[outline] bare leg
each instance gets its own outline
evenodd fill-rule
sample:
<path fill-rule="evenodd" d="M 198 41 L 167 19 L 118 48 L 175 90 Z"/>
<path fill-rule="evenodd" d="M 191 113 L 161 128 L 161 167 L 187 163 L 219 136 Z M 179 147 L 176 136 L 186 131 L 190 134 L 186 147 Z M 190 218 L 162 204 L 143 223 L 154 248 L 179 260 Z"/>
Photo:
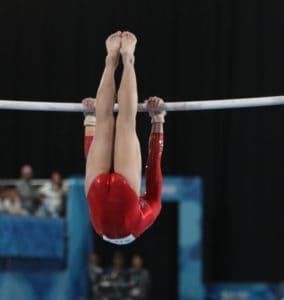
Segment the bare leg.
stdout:
<path fill-rule="evenodd" d="M 106 62 L 100 85 L 97 92 L 96 99 L 96 135 L 91 147 L 87 158 L 86 169 L 85 189 L 87 193 L 90 186 L 95 178 L 99 175 L 110 171 L 113 161 L 114 123 L 113 108 L 116 96 L 116 92 L 114 75 L 118 62 L 119 56 L 119 52 L 121 45 L 121 32 L 114 33 L 107 39 L 106 44 L 108 54 L 106 58 Z"/>
<path fill-rule="evenodd" d="M 121 54 L 124 67 L 122 78 L 118 94 L 119 112 L 116 124 L 116 131 L 114 155 L 114 170 L 124 176 L 129 182 L 132 188 L 139 194 L 141 182 L 141 158 L 140 147 L 136 132 L 136 124 L 137 104 L 138 100 L 136 76 L 134 66 L 134 53 L 136 42 L 136 37 L 131 33 L 125 31 L 122 35 L 122 39 Z"/>

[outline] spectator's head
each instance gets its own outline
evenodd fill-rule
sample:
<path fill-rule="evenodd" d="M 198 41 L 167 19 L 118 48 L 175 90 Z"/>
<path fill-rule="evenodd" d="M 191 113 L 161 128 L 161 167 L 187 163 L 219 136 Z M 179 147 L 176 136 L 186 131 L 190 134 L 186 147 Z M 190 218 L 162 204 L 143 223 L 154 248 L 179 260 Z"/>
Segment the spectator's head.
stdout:
<path fill-rule="evenodd" d="M 61 186 L 62 184 L 62 178 L 61 174 L 57 171 L 53 171 L 51 174 L 51 180 L 53 184 L 57 186 Z"/>
<path fill-rule="evenodd" d="M 137 254 L 132 257 L 131 265 L 133 269 L 137 270 L 141 270 L 143 267 L 143 258 L 139 255 Z"/>
<path fill-rule="evenodd" d="M 31 180 L 33 176 L 33 170 L 31 166 L 29 165 L 23 165 L 21 168 L 21 179 L 27 180 Z"/>
<path fill-rule="evenodd" d="M 123 268 L 124 264 L 124 257 L 122 253 L 118 251 L 114 253 L 113 256 L 112 263 L 113 261 L 113 266 L 116 268 L 121 268 L 119 269 Z"/>
<path fill-rule="evenodd" d="M 89 256 L 89 260 L 90 264 L 98 266 L 100 264 L 100 260 L 99 255 L 95 252 L 93 253 Z"/>

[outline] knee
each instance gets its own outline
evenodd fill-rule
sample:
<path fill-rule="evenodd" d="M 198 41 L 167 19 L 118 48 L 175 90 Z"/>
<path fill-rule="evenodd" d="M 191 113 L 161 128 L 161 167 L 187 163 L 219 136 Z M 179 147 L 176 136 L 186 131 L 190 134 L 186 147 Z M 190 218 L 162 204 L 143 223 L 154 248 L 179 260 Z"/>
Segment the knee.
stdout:
<path fill-rule="evenodd" d="M 114 120 L 113 109 L 114 108 L 110 108 L 104 107 L 102 108 L 100 108 L 96 110 L 96 115 L 97 121 L 104 120 L 110 121 Z"/>
<path fill-rule="evenodd" d="M 115 120 L 114 117 L 113 112 L 103 111 L 101 111 L 96 113 L 96 128 L 101 127 L 101 126 L 104 127 L 111 128 L 109 129 L 113 130 Z"/>
<path fill-rule="evenodd" d="M 123 112 L 119 112 L 117 116 L 116 122 L 116 126 L 119 127 L 136 128 L 136 114 L 132 114 Z"/>

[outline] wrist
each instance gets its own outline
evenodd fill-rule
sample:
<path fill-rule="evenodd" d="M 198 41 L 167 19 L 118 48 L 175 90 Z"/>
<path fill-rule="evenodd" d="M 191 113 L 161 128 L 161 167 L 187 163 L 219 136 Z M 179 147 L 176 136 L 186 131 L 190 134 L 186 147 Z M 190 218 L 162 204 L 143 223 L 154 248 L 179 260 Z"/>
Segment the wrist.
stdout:
<path fill-rule="evenodd" d="M 161 123 L 161 124 L 165 123 L 165 114 L 163 113 L 155 115 L 154 114 L 151 118 L 151 123 L 153 124 L 157 123 Z"/>
<path fill-rule="evenodd" d="M 86 115 L 85 116 L 84 123 L 83 123 L 85 127 L 90 126 L 96 126 L 96 118 L 94 114 L 88 114 Z"/>
<path fill-rule="evenodd" d="M 152 133 L 163 134 L 163 130 L 164 132 L 163 128 L 163 126 L 164 128 L 163 123 L 152 123 L 151 130 Z"/>

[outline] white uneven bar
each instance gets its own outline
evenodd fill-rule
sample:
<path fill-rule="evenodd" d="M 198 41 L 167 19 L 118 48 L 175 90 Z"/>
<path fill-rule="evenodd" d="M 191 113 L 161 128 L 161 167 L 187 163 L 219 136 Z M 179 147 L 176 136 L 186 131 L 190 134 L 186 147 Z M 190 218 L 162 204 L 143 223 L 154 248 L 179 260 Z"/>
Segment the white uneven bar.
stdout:
<path fill-rule="evenodd" d="M 214 100 L 199 101 L 179 102 L 166 102 L 164 107 L 166 111 L 180 111 L 203 110 L 235 109 L 238 108 L 261 107 L 268 106 L 284 105 L 284 96 L 273 96 L 271 97 L 247 98 L 234 99 Z M 27 101 L 4 100 L 0 100 L 0 110 L 16 110 L 39 111 L 67 112 L 82 112 L 83 108 L 81 103 L 67 103 L 57 102 Z M 138 106 L 138 111 L 143 112 L 147 111 L 145 105 L 141 102 Z M 116 104 L 113 110 L 118 111 L 118 105 Z M 163 110 L 163 107 L 159 108 Z"/>

